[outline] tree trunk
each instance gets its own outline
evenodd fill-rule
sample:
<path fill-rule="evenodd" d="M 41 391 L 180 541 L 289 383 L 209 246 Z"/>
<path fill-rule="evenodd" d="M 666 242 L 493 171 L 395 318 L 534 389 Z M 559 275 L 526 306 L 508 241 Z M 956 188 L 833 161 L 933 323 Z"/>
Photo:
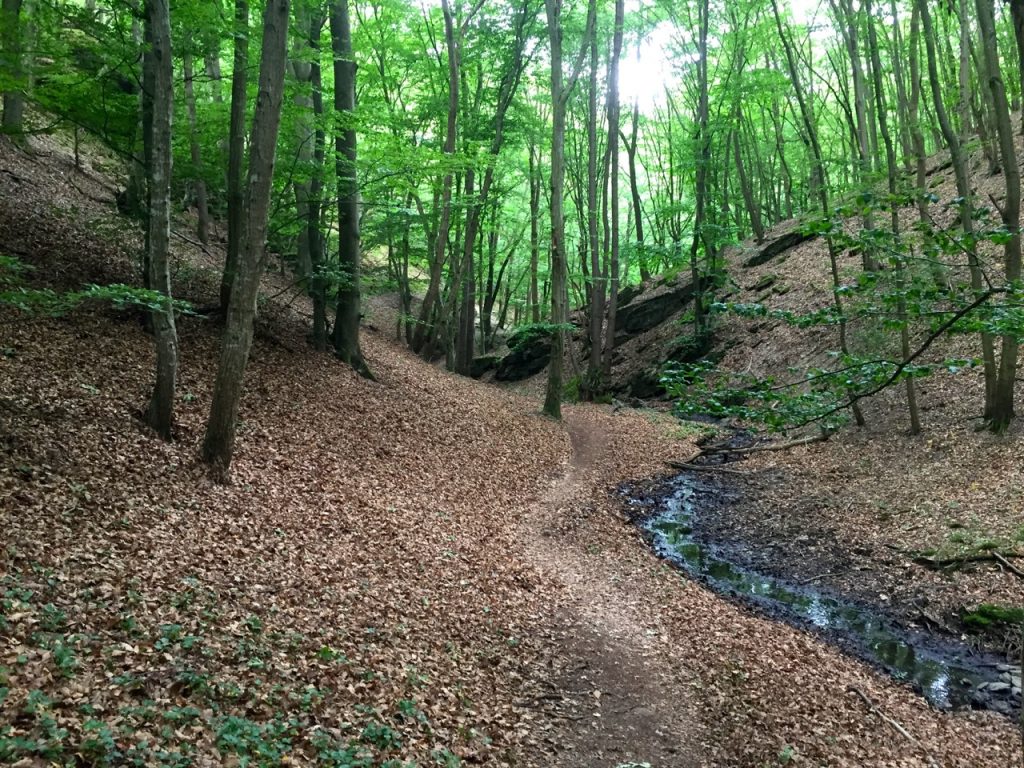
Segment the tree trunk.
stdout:
<path fill-rule="evenodd" d="M 413 348 L 415 352 L 431 354 L 437 331 L 432 321 L 441 292 L 442 273 L 448 250 L 451 221 L 452 198 L 454 178 L 451 170 L 446 170 L 442 183 L 441 210 L 434 255 L 431 261 L 428 287 L 421 306 L 419 318 L 413 337 Z M 445 38 L 448 57 L 449 86 L 446 130 L 443 152 L 447 160 L 454 156 L 456 149 L 459 99 L 460 65 L 459 53 L 449 0 L 441 0 L 445 24 Z M 451 164 L 446 162 L 446 168 L 451 168 Z"/>
<path fill-rule="evenodd" d="M 953 168 L 959 201 L 960 224 L 965 237 L 969 240 L 973 239 L 974 228 L 972 214 L 973 209 L 971 188 L 961 143 L 951 124 L 944 102 L 938 68 L 935 33 L 927 0 L 915 0 L 920 14 L 925 42 L 933 106 L 944 140 L 948 147 Z M 984 418 L 990 419 L 993 413 L 995 390 L 997 378 L 993 338 L 990 334 L 982 333 L 981 340 L 985 388 Z M 968 258 L 972 292 L 978 297 L 985 291 L 985 278 L 975 249 L 968 248 Z"/>
<path fill-rule="evenodd" d="M 186 49 L 182 55 L 183 63 L 184 89 L 187 112 L 189 123 L 189 135 L 190 155 L 192 164 L 194 192 L 197 209 L 197 235 L 201 243 L 208 244 L 209 240 L 209 215 L 206 184 L 202 177 L 202 159 L 201 148 L 197 130 L 197 120 L 196 105 L 193 82 L 194 75 L 191 51 Z"/>
<path fill-rule="evenodd" d="M 590 54 L 589 85 L 587 95 L 587 170 L 586 193 L 586 229 L 590 263 L 589 321 L 588 338 L 590 348 L 587 375 L 580 388 L 582 397 L 590 400 L 600 389 L 602 354 L 602 333 L 604 328 L 606 284 L 602 269 L 599 234 L 598 183 L 598 77 L 599 61 L 596 34 L 590 38 Z M 595 27 L 597 14 L 596 2 L 588 5 L 588 27 Z M 585 258 L 583 262 L 584 272 L 587 266 Z"/>
<path fill-rule="evenodd" d="M 310 6 L 301 0 L 295 4 L 295 20 L 297 31 L 293 36 L 292 54 L 289 61 L 296 84 L 294 103 L 296 108 L 295 127 L 295 138 L 297 146 L 296 169 L 292 182 L 299 229 L 297 236 L 297 276 L 305 284 L 307 291 L 311 291 L 313 265 L 312 260 L 312 233 L 309 225 L 311 220 L 310 212 L 315 142 L 315 134 L 313 114 L 312 75 L 312 48 L 309 37 L 311 21 Z"/>
<path fill-rule="evenodd" d="M 642 203 L 638 184 L 637 161 L 639 118 L 639 104 L 637 100 L 633 107 L 630 139 L 625 142 L 627 150 L 630 188 L 635 226 L 635 234 L 637 257 L 641 279 L 645 282 L 651 279 L 651 275 L 645 252 L 645 245 Z"/>
<path fill-rule="evenodd" d="M 311 19 L 309 42 L 312 58 L 310 81 L 312 90 L 312 105 L 315 128 L 314 136 L 313 169 L 305 227 L 309 244 L 312 275 L 310 293 L 313 305 L 313 328 L 312 343 L 315 350 L 324 351 L 327 347 L 326 283 L 323 273 L 326 256 L 325 238 L 321 230 L 321 216 L 325 208 L 323 196 L 325 161 L 325 132 L 323 126 L 324 109 L 321 64 L 321 33 L 325 17 L 318 11 Z"/>
<path fill-rule="evenodd" d="M 986 72 L 994 108 L 994 121 L 1007 196 L 1000 210 L 1003 224 L 1009 235 L 1004 246 L 1004 266 L 1006 283 L 1011 285 L 1020 280 L 1022 255 L 1020 233 L 1021 181 L 1015 146 L 1009 106 L 1000 66 L 993 4 L 993 0 L 975 0 L 982 39 Z M 990 427 L 993 432 L 1002 433 L 1015 416 L 1014 397 L 1019 345 L 1015 336 L 1008 334 L 1001 338 L 1001 352 L 990 417 Z"/>
<path fill-rule="evenodd" d="M 156 381 L 146 414 L 147 421 L 162 439 L 170 440 L 172 435 L 173 414 L 177 369 L 177 342 L 168 258 L 170 230 L 172 153 L 171 140 L 173 105 L 173 68 L 168 0 L 146 0 L 146 18 L 151 46 L 149 61 L 152 68 L 152 142 L 148 177 L 150 197 L 147 244 L 150 287 L 162 294 L 160 309 L 153 311 L 151 321 L 156 343 Z"/>
<path fill-rule="evenodd" d="M 231 288 L 223 340 L 203 449 L 203 459 L 213 466 L 221 479 L 226 479 L 233 453 L 243 378 L 253 338 L 253 325 L 260 282 L 266 261 L 266 240 L 272 182 L 282 106 L 289 16 L 289 0 L 268 0 L 263 20 L 263 32 L 258 89 L 251 135 L 243 221 L 237 266 Z"/>
<path fill-rule="evenodd" d="M 1010 7 L 1012 23 L 1016 45 L 1017 52 L 1018 74 L 1022 98 L 1024 98 L 1024 0 L 1010 0 Z M 1024 135 L 1024 109 L 1022 109 L 1021 118 L 1022 121 L 1020 131 Z"/>
<path fill-rule="evenodd" d="M 698 257 L 703 244 L 705 259 L 710 255 L 704 232 L 706 209 L 708 166 L 710 162 L 710 141 L 708 120 L 709 114 L 707 43 L 709 20 L 709 0 L 702 0 L 699 6 L 699 31 L 697 69 L 698 85 L 698 99 L 696 120 L 697 128 L 696 152 L 695 207 L 690 255 L 690 269 L 694 292 L 694 335 L 699 338 L 705 331 L 703 284 Z"/>
<path fill-rule="evenodd" d="M 339 264 L 343 282 L 339 287 L 333 341 L 336 354 L 350 365 L 362 376 L 372 379 L 372 374 L 363 357 L 359 341 L 359 331 L 361 307 L 360 274 L 359 193 L 356 173 L 357 141 L 354 123 L 356 64 L 353 58 L 348 0 L 334 0 L 330 6 L 330 23 L 334 61 L 334 104 L 336 115 L 336 144 L 338 199 Z"/>
<path fill-rule="evenodd" d="M 608 314 L 603 365 L 603 374 L 606 381 L 611 374 L 616 326 L 620 268 L 619 157 L 620 112 L 619 87 L 620 58 L 623 44 L 624 0 L 616 0 L 612 55 L 610 65 L 608 92 L 608 110 L 609 132 L 608 144 L 610 177 L 610 252 L 608 304 Z"/>
<path fill-rule="evenodd" d="M 810 147 L 813 164 L 812 182 L 814 182 L 822 215 L 826 218 L 830 218 L 832 214 L 822 152 L 814 119 L 800 80 L 793 45 L 785 34 L 777 0 L 771 0 L 777 28 L 784 48 L 793 88 L 799 104 L 801 117 Z M 833 303 L 838 319 L 839 343 L 842 352 L 848 356 L 847 325 L 844 307 L 839 290 L 841 283 L 838 265 L 837 248 L 832 237 L 827 235 L 826 240 L 828 249 L 833 288 Z M 857 426 L 863 426 L 865 421 L 858 404 L 854 403 L 851 407 Z"/>
<path fill-rule="evenodd" d="M 540 323 L 539 267 L 539 234 L 541 185 L 536 148 L 532 144 L 529 150 L 530 211 L 530 270 L 528 296 L 528 305 L 529 315 L 533 323 Z"/>
<path fill-rule="evenodd" d="M 474 200 L 469 196 L 464 244 L 463 289 L 464 293 L 460 318 L 459 335 L 456 351 L 456 371 L 463 375 L 470 375 L 474 354 L 475 326 L 475 287 L 472 254 L 474 245 L 477 240 L 481 217 L 487 205 L 494 178 L 496 161 L 504 144 L 504 132 L 506 116 L 520 84 L 523 68 L 523 54 L 527 39 L 527 23 L 530 17 L 530 3 L 524 0 L 516 16 L 512 56 L 507 67 L 502 74 L 494 120 L 493 135 L 489 151 L 492 162 L 488 161 L 478 199 Z"/>
<path fill-rule="evenodd" d="M 25 137 L 23 124 L 24 106 L 23 81 L 25 77 L 22 46 L 22 33 L 20 19 L 22 0 L 2 0 L 0 7 L 0 43 L 2 47 L 2 63 L 7 75 L 13 82 L 13 87 L 3 93 L 2 131 L 18 144 L 24 143 Z"/>
<path fill-rule="evenodd" d="M 896 203 L 898 167 L 894 140 L 888 126 L 888 112 L 882 78 L 882 67 L 870 0 L 864 0 L 868 23 L 870 65 L 873 79 L 876 110 L 883 142 L 885 146 L 888 190 L 890 195 L 891 227 L 894 242 L 899 243 L 900 234 L 899 210 Z M 895 287 L 898 295 L 897 312 L 900 325 L 901 354 L 904 364 L 909 363 L 911 355 L 910 334 L 905 293 L 906 277 L 906 262 L 898 247 L 893 249 L 892 261 L 895 268 Z M 915 382 L 911 375 L 905 379 L 911 435 L 918 435 L 921 429 Z"/>
<path fill-rule="evenodd" d="M 562 0 L 544 0 L 549 30 L 551 70 L 552 134 L 550 184 L 551 191 L 550 208 L 551 227 L 550 274 L 551 322 L 556 326 L 552 334 L 552 348 L 543 412 L 555 419 L 561 419 L 561 402 L 563 385 L 564 327 L 568 320 L 567 305 L 567 266 L 563 204 L 565 177 L 565 129 L 568 100 L 579 76 L 586 47 L 594 28 L 589 26 L 576 65 L 566 85 L 563 76 L 562 27 L 561 22 Z M 594 16 L 588 12 L 588 20 Z M 597 1 L 589 0 L 591 6 Z"/>
<path fill-rule="evenodd" d="M 241 241 L 244 235 L 245 200 L 243 186 L 243 171 L 245 160 L 245 141 L 248 70 L 249 9 L 247 0 L 235 0 L 234 53 L 231 96 L 227 182 L 228 231 L 226 259 L 220 290 L 220 308 L 226 312 L 229 306 L 240 255 Z"/>
<path fill-rule="evenodd" d="M 737 129 L 733 133 L 733 138 L 735 161 L 739 183 L 750 223 L 756 242 L 760 244 L 764 242 L 764 231 L 759 207 L 754 197 L 752 185 L 743 163 L 739 126 L 743 124 L 742 111 L 738 102 L 736 108 Z"/>

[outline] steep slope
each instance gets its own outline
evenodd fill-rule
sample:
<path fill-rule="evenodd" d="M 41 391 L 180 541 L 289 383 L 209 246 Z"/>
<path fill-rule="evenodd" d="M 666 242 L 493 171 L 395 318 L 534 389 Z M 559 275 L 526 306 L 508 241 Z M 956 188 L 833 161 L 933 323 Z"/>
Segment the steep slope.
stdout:
<path fill-rule="evenodd" d="M 233 485 L 213 485 L 196 459 L 209 397 L 219 329 L 213 320 L 188 315 L 181 320 L 182 369 L 177 438 L 171 445 L 155 441 L 134 418 L 150 387 L 152 344 L 134 314 L 93 306 L 59 319 L 0 316 L 0 530 L 4 532 L 0 566 L 0 760 L 22 764 L 371 765 L 444 765 L 595 766 L 647 760 L 663 766 L 772 764 L 783 756 L 813 765 L 983 765 L 1017 761 L 1011 726 L 991 713 L 935 713 L 916 695 L 805 633 L 759 618 L 686 580 L 654 558 L 624 520 L 610 485 L 656 473 L 666 459 L 695 450 L 689 436 L 656 415 L 586 406 L 568 408 L 567 427 L 539 418 L 536 401 L 445 373 L 419 362 L 381 333 L 366 332 L 366 353 L 380 381 L 368 383 L 331 358 L 307 351 L 304 306 L 268 274 L 256 346 L 247 378 Z M 77 171 L 60 145 L 41 142 L 38 155 L 26 156 L 0 142 L 0 243 L 36 267 L 35 281 L 56 288 L 132 279 L 137 229 L 113 213 L 113 181 L 96 170 Z M 199 307 L 215 296 L 219 251 L 203 252 L 178 237 L 175 283 Z M 846 687 L 854 684 L 914 735 L 913 743 L 875 718 Z"/>

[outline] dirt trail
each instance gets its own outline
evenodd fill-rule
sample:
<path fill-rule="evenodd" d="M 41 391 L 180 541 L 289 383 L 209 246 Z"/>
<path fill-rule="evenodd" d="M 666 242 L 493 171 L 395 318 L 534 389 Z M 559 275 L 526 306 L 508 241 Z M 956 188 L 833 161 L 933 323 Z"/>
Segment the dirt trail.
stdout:
<path fill-rule="evenodd" d="M 611 766 L 641 761 L 656 766 L 692 766 L 693 724 L 699 721 L 688 703 L 691 693 L 679 684 L 680 673 L 659 657 L 659 646 L 668 634 L 622 587 L 622 578 L 615 568 L 587 557 L 586 546 L 575 537 L 576 526 L 594 511 L 593 504 L 604 497 L 611 460 L 609 435 L 603 433 L 598 423 L 571 412 L 565 418 L 572 444 L 571 461 L 523 523 L 522 536 L 531 563 L 564 586 L 564 599 L 555 609 L 555 634 L 567 663 L 553 676 L 557 689 L 534 703 L 552 717 L 556 725 L 547 740 L 560 766 Z"/>

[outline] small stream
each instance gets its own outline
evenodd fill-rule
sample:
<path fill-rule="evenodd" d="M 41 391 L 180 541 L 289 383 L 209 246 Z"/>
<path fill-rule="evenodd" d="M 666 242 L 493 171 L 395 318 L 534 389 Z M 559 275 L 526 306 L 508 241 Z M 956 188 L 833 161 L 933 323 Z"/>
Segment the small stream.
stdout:
<path fill-rule="evenodd" d="M 801 627 L 811 628 L 912 686 L 939 709 L 975 707 L 1011 714 L 1021 707 L 1020 668 L 1002 663 L 1000 659 L 975 655 L 968 647 L 901 629 L 871 607 L 845 600 L 841 596 L 746 569 L 730 560 L 726 547 L 699 541 L 694 533 L 701 492 L 709 488 L 691 472 L 673 480 L 670 492 L 640 524 L 656 552 L 713 590 L 756 605 L 770 615 Z"/>

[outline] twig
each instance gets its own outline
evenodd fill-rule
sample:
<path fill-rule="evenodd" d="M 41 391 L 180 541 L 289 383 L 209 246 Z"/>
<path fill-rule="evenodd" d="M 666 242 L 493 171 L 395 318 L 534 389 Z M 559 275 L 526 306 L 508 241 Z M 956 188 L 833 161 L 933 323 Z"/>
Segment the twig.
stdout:
<path fill-rule="evenodd" d="M 847 690 L 858 695 L 868 707 L 870 713 L 875 715 L 891 726 L 911 743 L 916 744 L 916 740 L 900 723 L 884 714 L 872 701 L 865 693 L 855 686 L 849 685 Z"/>
<path fill-rule="evenodd" d="M 913 563 L 932 570 L 959 568 L 969 563 L 984 562 L 997 562 L 1024 579 L 1024 572 L 1007 561 L 1012 558 L 1024 558 L 1024 555 L 1011 552 L 1004 553 L 995 551 L 985 554 L 966 555 L 947 559 L 937 559 L 897 549 L 897 551 L 913 556 Z"/>
<path fill-rule="evenodd" d="M 829 433 L 821 433 L 782 443 L 775 443 L 742 448 L 732 448 L 715 446 L 701 451 L 697 456 L 726 454 L 733 455 L 744 455 L 761 452 L 781 451 L 800 446 L 824 441 L 828 439 Z"/>
<path fill-rule="evenodd" d="M 799 585 L 805 585 L 817 580 L 835 576 L 841 576 L 850 573 L 850 570 L 845 570 L 843 571 L 833 572 L 816 575 L 806 579 L 801 580 L 796 583 Z"/>
<path fill-rule="evenodd" d="M 695 464 L 691 462 L 683 462 L 667 461 L 666 464 L 672 468 L 685 471 L 714 472 L 744 476 L 748 476 L 752 473 L 732 469 L 717 465 L 701 464 Z"/>
<path fill-rule="evenodd" d="M 191 238 L 177 231 L 172 229 L 171 234 L 188 243 L 199 248 L 210 256 L 216 256 L 209 249 L 208 247 L 199 241 Z"/>
<path fill-rule="evenodd" d="M 997 551 L 993 551 L 992 554 L 993 559 L 1005 568 L 1019 577 L 1024 579 L 1024 571 L 1009 562 L 1004 555 Z"/>

